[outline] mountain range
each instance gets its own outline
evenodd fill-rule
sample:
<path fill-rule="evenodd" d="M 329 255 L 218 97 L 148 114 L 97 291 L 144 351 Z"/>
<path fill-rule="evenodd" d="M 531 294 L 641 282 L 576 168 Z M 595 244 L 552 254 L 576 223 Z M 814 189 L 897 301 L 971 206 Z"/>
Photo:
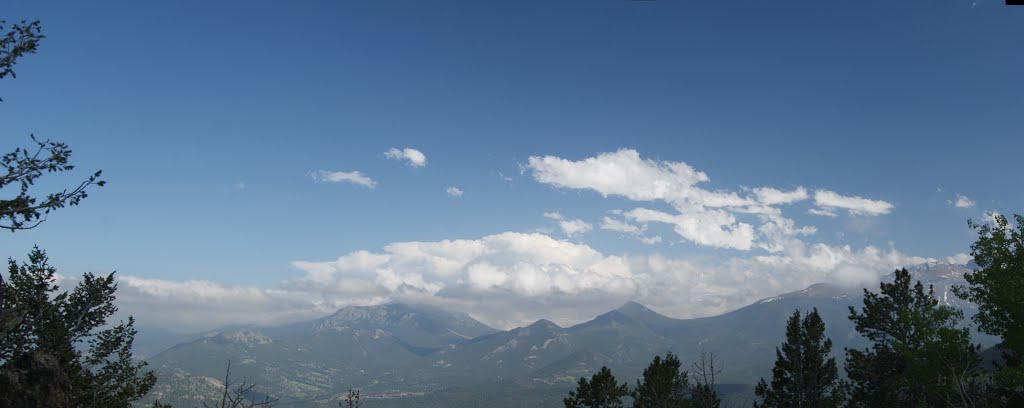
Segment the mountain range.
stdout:
<path fill-rule="evenodd" d="M 393 304 L 345 308 L 319 319 L 274 327 L 231 327 L 195 335 L 148 358 L 149 365 L 156 368 L 159 381 L 151 396 L 178 406 L 195 406 L 217 394 L 229 359 L 233 377 L 259 384 L 260 391 L 280 398 L 279 406 L 335 406 L 349 388 L 361 389 L 365 406 L 561 406 L 561 399 L 579 379 L 607 364 L 619 380 L 633 382 L 654 356 L 674 351 L 686 365 L 699 360 L 703 352 L 714 356 L 721 372 L 717 378 L 720 392 L 746 398 L 759 377 L 770 375 L 776 348 L 784 339 L 785 322 L 794 310 L 817 308 L 826 324 L 826 334 L 834 341 L 833 354 L 841 363 L 845 348 L 867 347 L 848 319 L 849 306 L 861 306 L 863 291 L 820 282 L 802 290 L 771 297 L 719 316 L 675 320 L 632 301 L 583 323 L 565 328 L 543 319 L 527 326 L 500 332 L 466 315 L 423 305 Z M 933 262 L 908 268 L 914 278 L 932 289 L 939 302 L 963 309 L 968 317 L 976 312 L 973 305 L 952 296 L 951 286 L 964 283 L 963 276 L 973 266 Z M 990 347 L 997 339 L 972 332 L 975 341 Z"/>

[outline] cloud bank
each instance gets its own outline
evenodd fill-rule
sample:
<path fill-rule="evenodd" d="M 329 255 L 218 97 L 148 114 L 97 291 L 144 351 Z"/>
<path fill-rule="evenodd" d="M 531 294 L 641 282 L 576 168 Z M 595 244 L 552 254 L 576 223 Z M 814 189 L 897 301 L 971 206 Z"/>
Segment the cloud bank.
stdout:
<path fill-rule="evenodd" d="M 225 285 L 198 280 L 180 282 L 124 276 L 119 279 L 118 297 L 122 308 L 144 321 L 161 321 L 177 327 L 200 329 L 231 323 L 273 324 L 321 316 L 346 305 L 364 305 L 398 301 L 426 303 L 466 311 L 483 322 L 499 328 L 522 326 L 543 317 L 564 325 L 582 322 L 628 300 L 635 300 L 675 317 L 697 317 L 723 313 L 760 299 L 825 281 L 855 285 L 876 282 L 879 276 L 899 266 L 923 262 L 929 259 L 908 256 L 892 248 L 835 246 L 794 244 L 777 254 L 744 258 L 731 258 L 720 262 L 668 257 L 660 254 L 640 255 L 610 255 L 588 246 L 537 233 L 506 232 L 473 239 L 391 243 L 378 251 L 353 251 L 333 260 L 293 261 L 292 266 L 300 273 L 270 289 Z"/>

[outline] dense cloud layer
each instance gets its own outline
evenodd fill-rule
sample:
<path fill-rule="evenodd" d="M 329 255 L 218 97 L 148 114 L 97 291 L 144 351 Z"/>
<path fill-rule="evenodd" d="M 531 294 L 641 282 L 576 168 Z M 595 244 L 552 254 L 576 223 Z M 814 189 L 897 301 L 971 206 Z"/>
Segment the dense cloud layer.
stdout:
<path fill-rule="evenodd" d="M 507 232 L 471 240 L 392 243 L 379 252 L 357 251 L 329 261 L 294 261 L 300 275 L 272 289 L 226 286 L 206 281 L 174 281 L 121 277 L 119 297 L 125 309 L 148 321 L 163 321 L 181 328 L 197 329 L 230 323 L 271 324 L 322 315 L 346 305 L 376 304 L 394 301 L 423 302 L 465 311 L 484 322 L 503 329 L 523 325 L 544 317 L 562 324 L 579 323 L 631 299 L 675 317 L 697 317 L 722 313 L 757 300 L 824 281 L 852 284 L 869 283 L 898 266 L 923 262 L 928 259 L 907 256 L 894 249 L 867 247 L 857 251 L 848 246 L 794 243 L 778 254 L 730 259 L 722 262 L 667 257 L 661 254 L 625 256 L 604 254 L 587 245 L 560 240 L 544 234 Z"/>

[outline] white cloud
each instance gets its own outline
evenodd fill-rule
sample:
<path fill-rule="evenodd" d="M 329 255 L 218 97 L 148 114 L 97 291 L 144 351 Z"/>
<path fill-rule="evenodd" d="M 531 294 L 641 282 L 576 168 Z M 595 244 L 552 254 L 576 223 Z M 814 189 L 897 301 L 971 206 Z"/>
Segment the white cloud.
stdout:
<path fill-rule="evenodd" d="M 769 187 L 762 187 L 753 189 L 758 201 L 762 204 L 767 205 L 789 204 L 808 199 L 808 193 L 806 189 L 802 187 L 798 187 L 792 191 L 788 192 Z"/>
<path fill-rule="evenodd" d="M 974 258 L 970 255 L 965 253 L 960 253 L 947 257 L 945 260 L 950 263 L 957 264 L 966 264 Z"/>
<path fill-rule="evenodd" d="M 119 276 L 118 304 L 123 312 L 133 314 L 142 322 L 159 322 L 167 328 L 182 330 L 203 330 L 226 324 L 275 324 L 319 317 L 347 305 L 363 305 L 393 302 L 427 303 L 470 313 L 485 323 L 501 328 L 521 326 L 544 317 L 565 325 L 586 321 L 628 300 L 635 300 L 669 315 L 682 318 L 708 316 L 732 310 L 763 298 L 803 288 L 813 283 L 872 284 L 897 267 L 923 262 L 931 259 L 908 256 L 891 247 L 887 249 L 809 244 L 790 238 L 782 250 L 771 255 L 719 260 L 708 258 L 670 258 L 660 254 L 624 256 L 604 254 L 587 245 L 535 233 L 507 232 L 473 239 L 391 243 L 378 251 L 356 250 L 329 261 L 296 261 L 291 264 L 301 273 L 271 288 L 226 285 L 202 280 L 175 281 L 127 276 Z"/>
<path fill-rule="evenodd" d="M 361 185 L 372 189 L 376 186 L 377 182 L 358 171 L 345 172 L 339 171 L 318 170 L 310 173 L 311 178 L 317 182 L 326 182 L 335 183 L 346 182 Z"/>
<path fill-rule="evenodd" d="M 637 222 L 660 222 L 672 224 L 679 235 L 697 244 L 721 248 L 748 250 L 754 245 L 754 228 L 749 224 L 736 220 L 729 208 L 741 211 L 756 212 L 758 203 L 755 199 L 741 196 L 734 192 L 706 190 L 696 185 L 710 181 L 707 175 L 682 162 L 658 161 L 641 158 L 636 150 L 622 149 L 612 153 L 604 153 L 577 161 L 568 160 L 552 156 L 530 157 L 524 170 L 530 170 L 537 181 L 557 187 L 593 190 L 604 196 L 617 195 L 637 201 L 663 201 L 674 207 L 678 214 L 646 209 L 634 209 L 629 218 Z"/>
<path fill-rule="evenodd" d="M 652 236 L 650 237 L 641 237 L 640 240 L 645 244 L 649 245 L 653 245 L 661 242 L 663 237 L 659 236 Z"/>
<path fill-rule="evenodd" d="M 969 208 L 975 206 L 976 202 L 972 200 L 968 197 L 960 194 L 956 194 L 956 200 L 947 200 L 947 203 L 951 204 L 958 208 Z"/>
<path fill-rule="evenodd" d="M 624 213 L 625 217 L 637 222 L 661 222 L 673 225 L 675 232 L 684 238 L 698 244 L 718 248 L 728 248 L 742 250 L 749 250 L 753 245 L 755 236 L 753 227 L 746 223 L 738 223 L 732 214 L 724 210 L 708 210 L 695 207 L 688 211 L 684 211 L 678 214 L 673 214 L 645 208 L 637 208 Z"/>
<path fill-rule="evenodd" d="M 663 239 L 659 236 L 646 236 L 647 224 L 637 225 L 624 221 L 605 216 L 602 220 L 600 227 L 603 230 L 613 231 L 623 233 L 639 240 L 643 243 L 649 245 L 660 243 Z M 611 211 L 610 213 L 618 215 L 623 215 L 622 211 Z"/>
<path fill-rule="evenodd" d="M 539 182 L 563 188 L 584 189 L 593 190 L 604 196 L 617 195 L 639 201 L 663 200 L 672 203 L 690 202 L 709 207 L 737 206 L 754 204 L 753 200 L 740 197 L 736 193 L 708 191 L 695 186 L 699 183 L 710 181 L 707 175 L 682 162 L 657 161 L 641 158 L 636 150 L 622 149 L 612 153 L 605 153 L 578 161 L 572 161 L 552 156 L 530 157 L 525 168 L 532 171 L 533 177 Z"/>
<path fill-rule="evenodd" d="M 193 332 L 210 329 L 227 324 L 249 324 L 272 325 L 320 317 L 334 310 L 332 306 L 309 300 L 307 294 L 278 289 L 271 289 L 241 286 L 234 286 L 203 280 L 177 281 L 126 276 L 117 276 L 118 286 L 116 303 L 122 314 L 131 314 L 143 325 L 159 324 L 165 329 L 182 332 Z"/>
<path fill-rule="evenodd" d="M 244 191 L 247 189 L 247 185 L 243 182 L 239 181 L 240 182 L 235 183 L 234 187 L 235 189 L 240 191 Z"/>
<path fill-rule="evenodd" d="M 558 212 L 546 212 L 542 214 L 545 218 L 548 218 L 554 220 L 565 235 L 570 237 L 588 232 L 592 230 L 592 225 L 580 219 L 568 219 L 564 217 L 564 215 Z"/>
<path fill-rule="evenodd" d="M 816 190 L 814 196 L 815 204 L 826 209 L 831 209 L 836 208 L 848 210 L 852 215 L 879 215 L 888 214 L 894 206 L 886 201 L 869 199 L 856 196 L 846 196 L 827 190 Z"/>
<path fill-rule="evenodd" d="M 569 220 L 563 220 L 558 222 L 558 225 L 565 235 L 570 237 L 588 232 L 592 230 L 592 225 L 580 219 L 573 219 Z"/>
<path fill-rule="evenodd" d="M 817 208 L 812 208 L 807 211 L 809 214 L 834 218 L 838 216 L 835 212 L 827 209 Z"/>
<path fill-rule="evenodd" d="M 392 148 L 384 153 L 386 158 L 394 160 L 406 160 L 411 167 L 424 167 L 427 163 L 427 158 L 422 152 L 416 149 L 410 148 L 399 149 L 395 148 Z"/>
<path fill-rule="evenodd" d="M 775 205 L 794 203 L 808 198 L 808 191 L 800 186 L 789 192 L 767 187 L 752 189 L 753 196 L 744 197 L 734 192 L 701 188 L 698 184 L 711 182 L 708 176 L 685 163 L 644 159 L 634 150 L 624 149 L 611 153 L 606 153 L 576 161 L 550 156 L 530 158 L 526 167 L 537 181 L 562 188 L 587 189 L 593 190 L 605 196 L 618 195 L 637 201 L 662 201 L 673 207 L 675 213 L 645 208 L 637 208 L 623 214 L 634 222 L 659 222 L 673 225 L 675 232 L 685 239 L 699 245 L 748 251 L 754 248 L 777 248 L 779 243 L 771 242 L 788 235 L 813 233 L 816 229 L 809 227 L 795 228 L 791 220 L 781 216 L 781 211 Z M 755 215 L 763 225 L 758 227 L 740 220 L 737 215 Z M 603 228 L 627 233 L 628 225 L 619 225 L 614 222 L 604 222 Z"/>
<path fill-rule="evenodd" d="M 461 197 L 464 193 L 464 191 L 456 187 L 452 186 L 453 187 L 448 187 L 445 191 L 449 196 L 456 197 Z"/>
<path fill-rule="evenodd" d="M 635 235 L 642 235 L 647 228 L 611 218 L 606 216 L 602 220 L 601 229 Z"/>

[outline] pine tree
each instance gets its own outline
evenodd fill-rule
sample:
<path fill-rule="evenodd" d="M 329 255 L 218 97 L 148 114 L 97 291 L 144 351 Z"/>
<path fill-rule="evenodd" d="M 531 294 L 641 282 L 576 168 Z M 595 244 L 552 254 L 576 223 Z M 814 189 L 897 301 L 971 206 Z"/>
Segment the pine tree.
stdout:
<path fill-rule="evenodd" d="M 841 406 L 845 396 L 845 384 L 839 380 L 835 358 L 828 357 L 832 346 L 831 340 L 824 336 L 825 326 L 816 308 L 802 319 L 798 310 L 787 320 L 786 340 L 776 351 L 777 356 L 770 385 L 762 378 L 756 387 L 755 394 L 762 399 L 761 403 L 754 403 L 755 407 L 775 408 L 788 407 L 802 408 L 806 407 L 821 408 Z"/>
<path fill-rule="evenodd" d="M 136 332 L 133 318 L 107 328 L 107 320 L 117 309 L 114 303 L 116 286 L 113 273 L 103 277 L 86 273 L 72 291 L 58 293 L 59 288 L 55 283 L 56 269 L 48 263 L 48 258 L 42 250 L 36 248 L 30 253 L 28 262 L 18 265 L 12 258 L 9 262 L 9 283 L 0 280 L 0 310 L 17 311 L 19 318 L 14 326 L 0 340 L 0 372 L 5 380 L 16 379 L 19 368 L 51 360 L 50 371 L 68 379 L 68 384 L 54 391 L 68 394 L 72 407 L 130 407 L 131 403 L 145 395 L 156 382 L 152 372 L 143 372 L 146 362 L 136 362 L 132 357 L 131 349 Z M 14 401 L 24 396 L 25 390 L 3 388 L 0 392 L 0 401 Z"/>
<path fill-rule="evenodd" d="M 959 297 L 978 304 L 978 312 L 973 318 L 982 332 L 1001 337 L 1002 341 L 1000 345 L 1005 362 L 1000 368 L 996 377 L 1009 392 L 1015 394 L 1016 402 L 1024 404 L 1024 294 L 1024 217 L 1015 214 L 1016 229 L 1011 227 L 1006 217 L 999 214 L 993 214 L 994 224 L 968 222 L 969 226 L 978 232 L 978 240 L 971 246 L 973 259 L 980 269 L 964 275 L 969 285 L 954 287 L 954 291 Z"/>
<path fill-rule="evenodd" d="M 688 372 L 680 370 L 681 363 L 677 356 L 670 352 L 663 359 L 657 355 L 642 374 L 643 381 L 638 380 L 636 388 L 632 393 L 635 408 L 671 408 L 688 406 L 687 395 L 689 391 L 689 385 Z"/>
<path fill-rule="evenodd" d="M 581 376 L 576 390 L 570 392 L 568 397 L 563 399 L 564 404 L 566 408 L 623 408 L 622 397 L 630 394 L 626 383 L 619 384 L 608 368 L 604 366 L 588 381 Z"/>
<path fill-rule="evenodd" d="M 865 290 L 864 305 L 860 313 L 850 306 L 850 318 L 855 324 L 858 331 L 874 344 L 868 350 L 847 350 L 846 370 L 852 385 L 850 407 L 909 406 L 970 406 L 969 383 L 977 369 L 979 347 L 971 345 L 968 329 L 956 327 L 962 318 L 962 311 L 938 304 L 937 300 L 927 293 L 920 281 L 912 287 L 909 271 L 896 270 L 894 282 L 880 284 L 881 292 L 877 294 Z"/>

